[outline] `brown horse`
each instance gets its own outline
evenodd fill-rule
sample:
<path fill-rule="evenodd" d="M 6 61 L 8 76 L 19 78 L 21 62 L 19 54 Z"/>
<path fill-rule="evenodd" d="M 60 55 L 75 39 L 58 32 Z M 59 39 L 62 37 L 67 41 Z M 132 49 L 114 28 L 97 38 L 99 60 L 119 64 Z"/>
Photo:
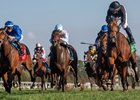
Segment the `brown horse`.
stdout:
<path fill-rule="evenodd" d="M 37 76 L 41 78 L 41 85 L 42 91 L 44 87 L 46 91 L 45 79 L 47 78 L 46 75 L 50 75 L 51 73 L 51 71 L 47 72 L 47 69 L 45 65 L 45 62 L 43 62 L 43 59 L 42 59 L 40 54 L 38 53 L 36 53 L 33 59 L 34 71 L 34 80 L 32 85 L 31 88 L 32 88 L 36 85 L 34 84 L 36 80 L 36 78 Z"/>
<path fill-rule="evenodd" d="M 69 66 L 71 62 L 70 60 L 70 56 L 69 52 L 67 48 L 61 45 L 62 41 L 61 42 L 60 35 L 61 33 L 57 31 L 53 33 L 53 43 L 52 50 L 50 50 L 54 53 L 53 54 L 50 59 L 50 66 L 52 73 L 53 74 L 57 74 L 57 82 L 56 80 L 58 88 L 59 89 L 63 88 L 62 89 L 63 93 L 65 89 L 64 88 L 67 82 L 66 83 L 67 78 L 66 80 L 67 77 Z M 52 77 L 52 81 L 53 83 L 53 79 Z"/>
<path fill-rule="evenodd" d="M 111 81 L 111 90 L 113 90 L 114 81 L 115 79 L 115 75 L 117 74 L 116 69 L 122 69 L 117 71 L 121 71 L 122 72 L 117 72 L 121 74 L 121 78 L 122 86 L 124 91 L 128 89 L 127 86 L 127 79 L 126 74 L 127 70 L 125 69 L 127 69 L 127 65 L 130 58 L 134 59 L 130 61 L 134 62 L 132 64 L 132 65 L 134 69 L 135 71 L 136 72 L 136 71 L 134 67 L 136 67 L 136 65 L 135 61 L 136 63 L 135 59 L 136 61 L 134 54 L 131 54 L 131 52 L 129 44 L 126 38 L 123 34 L 119 32 L 119 28 L 117 24 L 117 20 L 115 19 L 111 19 L 108 25 L 109 27 L 109 33 L 108 46 L 107 50 L 109 65 L 111 69 L 110 76 L 109 74 Z M 137 73 L 136 73 L 136 77 L 137 77 Z"/>
<path fill-rule="evenodd" d="M 88 52 L 84 52 L 84 61 L 85 65 L 84 65 L 86 73 L 87 73 L 88 78 L 90 82 L 91 89 L 92 91 L 93 84 L 97 84 L 97 80 L 96 82 L 97 78 L 96 65 L 96 57 L 95 56 L 97 55 L 92 56 L 94 55 L 92 55 L 87 51 Z"/>
<path fill-rule="evenodd" d="M 102 86 L 104 90 L 107 90 L 107 85 L 109 84 L 106 83 L 108 80 L 109 71 L 107 70 L 109 70 L 107 56 L 107 45 L 108 37 L 108 33 L 104 33 L 100 38 L 100 47 L 98 48 L 98 52 L 97 65 L 97 69 L 98 83 L 101 88 Z"/>
<path fill-rule="evenodd" d="M 8 35 L 6 33 L 4 29 L 0 29 L 0 41 L 1 57 L 0 61 L 1 59 L 0 63 L 1 61 L 0 71 L 2 78 L 4 82 L 4 86 L 6 91 L 9 93 L 11 92 L 12 82 L 13 77 L 16 72 L 16 69 L 20 69 L 18 68 L 21 67 L 22 64 L 29 72 L 31 77 L 31 81 L 33 81 L 32 70 L 32 65 L 31 58 L 29 50 L 25 44 L 20 44 L 22 45 L 22 49 L 23 47 L 26 51 L 26 54 L 23 56 L 26 56 L 26 59 L 22 60 L 20 58 L 19 54 L 17 50 L 9 41 Z"/>

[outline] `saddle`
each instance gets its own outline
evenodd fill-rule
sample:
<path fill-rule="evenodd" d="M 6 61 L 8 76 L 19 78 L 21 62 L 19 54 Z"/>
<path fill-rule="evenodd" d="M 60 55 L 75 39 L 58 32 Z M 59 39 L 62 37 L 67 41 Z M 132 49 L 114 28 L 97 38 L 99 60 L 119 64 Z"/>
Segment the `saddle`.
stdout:
<path fill-rule="evenodd" d="M 20 61 L 25 60 L 26 60 L 26 47 L 24 47 L 21 43 L 13 42 L 11 43 L 14 48 L 16 48 L 17 52 L 18 50 L 19 55 L 19 59 Z"/>

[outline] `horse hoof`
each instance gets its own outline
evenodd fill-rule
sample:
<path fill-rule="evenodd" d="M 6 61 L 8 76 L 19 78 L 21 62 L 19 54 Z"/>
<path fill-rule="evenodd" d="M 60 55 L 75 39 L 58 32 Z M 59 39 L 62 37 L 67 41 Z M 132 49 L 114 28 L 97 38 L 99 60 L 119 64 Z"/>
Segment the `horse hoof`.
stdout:
<path fill-rule="evenodd" d="M 111 85 L 111 80 L 108 80 L 107 83 L 109 85 Z"/>
<path fill-rule="evenodd" d="M 103 88 L 106 92 L 108 90 L 106 85 L 103 85 Z"/>
<path fill-rule="evenodd" d="M 135 89 L 135 83 L 132 84 L 132 89 Z"/>
<path fill-rule="evenodd" d="M 111 92 L 112 91 L 115 89 L 111 88 Z"/>
<path fill-rule="evenodd" d="M 11 93 L 11 89 L 9 87 L 8 89 L 7 87 L 6 92 Z"/>
<path fill-rule="evenodd" d="M 79 88 L 81 85 L 81 83 L 78 82 L 77 85 Z"/>

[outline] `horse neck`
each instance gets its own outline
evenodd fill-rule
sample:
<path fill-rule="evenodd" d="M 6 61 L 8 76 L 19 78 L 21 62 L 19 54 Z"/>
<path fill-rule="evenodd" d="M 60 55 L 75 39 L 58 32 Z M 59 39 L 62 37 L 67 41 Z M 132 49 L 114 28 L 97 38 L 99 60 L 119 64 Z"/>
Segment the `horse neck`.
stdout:
<path fill-rule="evenodd" d="M 2 49 L 4 53 L 3 52 L 4 56 L 5 56 L 9 54 L 11 52 L 12 48 L 11 44 L 8 42 L 8 40 L 4 41 L 2 45 Z"/>
<path fill-rule="evenodd" d="M 39 58 L 38 61 L 38 67 L 42 67 L 42 64 L 43 62 L 41 58 Z"/>
<path fill-rule="evenodd" d="M 55 48 L 56 53 L 57 63 L 65 63 L 67 60 L 67 52 L 66 48 L 62 46 L 59 44 L 57 44 Z"/>

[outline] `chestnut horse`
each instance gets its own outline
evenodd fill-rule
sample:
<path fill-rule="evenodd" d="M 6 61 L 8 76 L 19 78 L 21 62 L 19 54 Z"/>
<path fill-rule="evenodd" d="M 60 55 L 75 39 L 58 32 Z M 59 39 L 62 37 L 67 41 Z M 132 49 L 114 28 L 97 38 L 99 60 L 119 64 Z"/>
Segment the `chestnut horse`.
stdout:
<path fill-rule="evenodd" d="M 50 75 L 51 72 L 49 72 L 51 71 L 47 72 L 47 69 L 45 65 L 45 61 L 44 63 L 43 60 L 40 54 L 38 53 L 36 53 L 33 59 L 34 71 L 34 79 L 33 83 L 31 87 L 32 89 L 35 85 L 34 84 L 36 80 L 36 77 L 40 77 L 41 79 L 41 87 L 43 91 L 43 87 L 46 91 L 45 79 L 47 78 L 47 75 Z"/>
<path fill-rule="evenodd" d="M 0 74 L 4 82 L 4 86 L 6 91 L 9 93 L 11 92 L 12 83 L 12 79 L 13 79 L 15 72 L 16 74 L 16 69 L 20 69 L 21 65 L 23 65 L 29 72 L 31 77 L 31 81 L 33 81 L 32 70 L 32 65 L 31 56 L 29 50 L 25 44 L 21 44 L 21 45 L 26 51 L 26 59 L 22 60 L 21 60 L 18 52 L 16 48 L 13 46 L 12 45 L 9 41 L 8 35 L 7 34 L 3 28 L 1 28 L 0 31 L 0 51 L 1 49 L 0 54 L 1 54 L 0 63 L 1 63 L 0 66 L 1 64 L 0 69 Z"/>
<path fill-rule="evenodd" d="M 116 73 L 117 75 L 116 69 L 119 69 L 120 67 L 120 70 L 117 70 L 122 72 L 117 72 L 121 74 L 121 78 L 122 86 L 124 91 L 128 89 L 127 86 L 127 76 L 126 76 L 128 61 L 130 60 L 132 64 L 132 67 L 135 73 L 136 77 L 136 81 L 138 81 L 138 77 L 136 71 L 136 53 L 131 53 L 131 49 L 127 40 L 125 36 L 120 32 L 119 33 L 119 28 L 117 24 L 117 20 L 115 19 L 111 19 L 108 25 L 109 29 L 109 30 L 108 34 L 109 32 L 108 46 L 107 50 L 109 65 L 111 69 L 110 76 L 109 74 L 111 81 L 111 90 L 113 90 L 114 80 Z"/>
<path fill-rule="evenodd" d="M 51 48 L 52 54 L 50 60 L 50 67 L 52 72 L 52 76 L 57 74 L 57 83 L 59 90 L 61 87 L 63 92 L 64 90 L 64 86 L 65 86 L 67 82 L 66 83 L 67 79 L 66 80 L 69 68 L 72 69 L 73 73 L 74 73 L 75 83 L 76 84 L 78 84 L 77 69 L 77 64 L 78 60 L 76 50 L 74 53 L 74 57 L 76 53 L 76 57 L 73 58 L 77 60 L 71 61 L 70 59 L 70 55 L 68 50 L 69 49 L 61 45 L 62 42 L 60 38 L 60 36 L 61 32 L 57 31 L 55 32 L 52 34 L 53 40 L 53 46 Z M 54 81 L 54 77 L 52 77 L 52 82 L 51 80 L 52 84 L 51 82 L 52 85 Z M 59 75 L 60 77 L 58 81 L 58 79 Z M 74 51 L 74 48 L 70 48 L 73 49 Z"/>

